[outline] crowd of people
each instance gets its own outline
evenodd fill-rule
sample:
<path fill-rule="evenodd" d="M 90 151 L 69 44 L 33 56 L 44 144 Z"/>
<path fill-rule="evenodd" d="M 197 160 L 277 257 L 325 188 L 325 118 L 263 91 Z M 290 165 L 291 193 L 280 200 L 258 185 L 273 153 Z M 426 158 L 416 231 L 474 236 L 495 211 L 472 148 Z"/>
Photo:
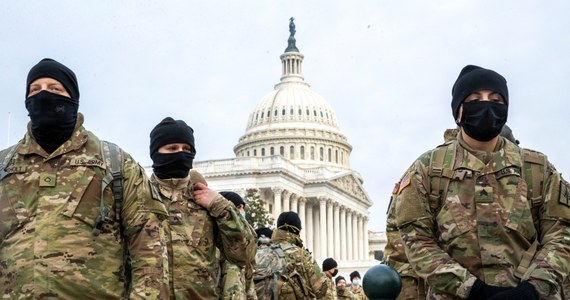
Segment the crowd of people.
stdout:
<path fill-rule="evenodd" d="M 320 267 L 304 246 L 299 234 L 302 229 L 300 217 L 293 210 L 279 214 L 276 228 L 253 228 L 246 220 L 246 201 L 233 191 L 214 191 L 192 166 L 196 151 L 193 129 L 183 121 L 166 117 L 150 131 L 149 155 L 152 160 L 153 174 L 148 179 L 143 169 L 131 156 L 115 144 L 102 140 L 83 127 L 84 117 L 79 111 L 79 85 L 75 74 L 70 68 L 52 59 L 43 59 L 31 68 L 27 76 L 25 105 L 30 117 L 27 133 L 17 144 L 0 152 L 0 295 L 2 299 L 234 299 L 366 299 L 362 290 L 360 274 L 356 271 L 350 274 L 350 284 L 341 276 L 337 276 L 338 266 L 333 258 L 326 259 Z"/>

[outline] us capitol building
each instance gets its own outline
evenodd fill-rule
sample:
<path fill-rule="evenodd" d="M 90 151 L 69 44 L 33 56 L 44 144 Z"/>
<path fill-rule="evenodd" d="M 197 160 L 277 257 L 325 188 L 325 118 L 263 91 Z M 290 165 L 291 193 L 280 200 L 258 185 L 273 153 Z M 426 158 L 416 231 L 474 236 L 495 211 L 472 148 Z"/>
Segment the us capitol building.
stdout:
<path fill-rule="evenodd" d="M 341 273 L 347 274 L 353 270 L 366 271 L 370 266 L 379 263 L 370 248 L 368 226 L 369 212 L 372 202 L 362 185 L 363 179 L 357 171 L 351 169 L 349 160 L 352 147 L 340 129 L 335 113 L 327 101 L 311 89 L 304 79 L 302 64 L 304 56 L 296 47 L 295 26 L 291 17 L 288 47 L 280 57 L 282 68 L 280 81 L 273 90 L 262 98 L 248 117 L 246 130 L 234 148 L 235 158 L 194 162 L 193 168 L 202 173 L 211 188 L 215 190 L 231 190 L 244 197 L 247 189 L 256 189 L 266 208 L 272 215 L 275 221 L 281 212 L 294 211 L 298 213 L 302 222 L 301 239 L 319 264 L 328 256 L 337 259 Z M 383 250 L 386 237 L 371 232 L 374 237 L 373 250 Z"/>

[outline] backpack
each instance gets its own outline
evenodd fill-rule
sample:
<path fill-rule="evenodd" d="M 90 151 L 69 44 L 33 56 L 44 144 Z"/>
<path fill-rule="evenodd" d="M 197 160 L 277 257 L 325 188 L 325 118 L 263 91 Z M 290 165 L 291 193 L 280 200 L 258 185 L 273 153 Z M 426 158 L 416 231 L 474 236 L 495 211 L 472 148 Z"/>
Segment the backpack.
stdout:
<path fill-rule="evenodd" d="M 442 200 L 446 198 L 450 179 L 456 179 L 462 180 L 467 176 L 471 176 L 470 171 L 466 170 L 454 170 L 454 166 L 457 152 L 457 144 L 452 142 L 448 142 L 439 146 L 431 152 L 430 163 L 428 169 L 429 182 L 427 186 L 430 209 L 435 213 L 441 208 Z M 520 153 L 522 160 L 522 168 L 521 172 L 527 185 L 527 199 L 530 203 L 531 211 L 535 228 L 538 224 L 539 218 L 539 210 L 544 202 L 542 191 L 548 175 L 548 163 L 546 155 L 529 149 L 520 148 Z M 522 259 L 515 272 L 516 277 L 521 278 L 529 267 L 533 257 L 538 248 L 538 238 L 533 243 L 523 255 Z"/>
<path fill-rule="evenodd" d="M 253 273 L 253 277 L 256 293 L 259 300 L 278 300 L 283 287 L 292 289 L 297 299 L 304 299 L 309 297 L 308 287 L 303 278 L 297 271 L 296 265 L 302 264 L 302 255 L 300 261 L 288 262 L 288 257 L 290 261 L 298 251 L 294 250 L 304 251 L 304 250 L 289 243 L 274 243 L 269 245 L 263 244 L 258 248 L 255 259 L 257 265 Z"/>

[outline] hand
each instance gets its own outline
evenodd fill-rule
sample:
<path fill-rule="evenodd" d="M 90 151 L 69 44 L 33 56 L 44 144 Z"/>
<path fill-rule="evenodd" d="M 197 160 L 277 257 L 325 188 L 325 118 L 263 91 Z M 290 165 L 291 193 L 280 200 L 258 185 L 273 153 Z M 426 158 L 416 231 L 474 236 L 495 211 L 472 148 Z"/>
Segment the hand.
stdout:
<path fill-rule="evenodd" d="M 514 288 L 504 292 L 499 293 L 489 298 L 489 300 L 539 300 L 540 298 L 534 286 L 527 281 L 523 281 Z"/>
<path fill-rule="evenodd" d="M 193 191 L 194 201 L 199 205 L 207 209 L 208 209 L 215 198 L 217 197 L 218 193 L 214 190 L 211 189 L 207 187 L 204 183 L 198 182 L 193 185 Z"/>
<path fill-rule="evenodd" d="M 472 287 L 469 295 L 467 300 L 473 300 L 492 299 L 488 298 L 496 294 L 510 290 L 515 289 L 511 287 L 498 287 L 486 284 L 486 283 L 478 279 L 477 279 Z"/>

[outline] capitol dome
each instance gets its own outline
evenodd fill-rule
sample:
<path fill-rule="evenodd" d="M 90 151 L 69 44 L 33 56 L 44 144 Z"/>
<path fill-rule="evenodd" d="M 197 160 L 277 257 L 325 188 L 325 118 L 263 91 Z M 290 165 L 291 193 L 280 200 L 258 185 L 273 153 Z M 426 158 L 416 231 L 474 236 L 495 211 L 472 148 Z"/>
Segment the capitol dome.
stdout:
<path fill-rule="evenodd" d="M 294 27 L 288 42 L 288 47 L 280 57 L 282 64 L 282 71 L 280 83 L 276 84 L 273 91 L 264 96 L 249 116 L 246 131 L 234 148 L 235 157 L 248 157 L 281 155 L 301 166 L 326 165 L 333 167 L 350 168 L 349 158 L 352 148 L 344 134 L 340 130 L 336 116 L 328 102 L 321 96 L 312 90 L 304 80 L 302 73 L 302 62 L 304 57 L 295 46 Z"/>

